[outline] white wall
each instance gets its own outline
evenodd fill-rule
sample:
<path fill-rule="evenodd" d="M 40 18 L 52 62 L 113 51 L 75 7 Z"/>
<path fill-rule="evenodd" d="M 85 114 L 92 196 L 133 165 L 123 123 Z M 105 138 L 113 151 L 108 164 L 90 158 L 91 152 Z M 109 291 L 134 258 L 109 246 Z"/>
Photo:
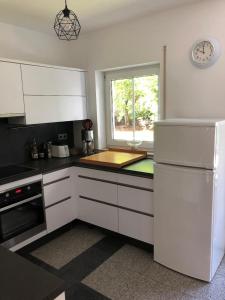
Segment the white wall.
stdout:
<path fill-rule="evenodd" d="M 167 45 L 168 49 L 167 58 L 167 90 L 166 117 L 220 117 L 225 118 L 225 57 L 224 53 L 225 45 L 225 0 L 212 0 L 210 1 L 202 1 L 195 4 L 184 6 L 154 15 L 151 15 L 101 30 L 83 35 L 80 40 L 70 45 L 71 49 L 71 57 L 75 67 L 81 58 L 82 62 L 82 67 L 87 68 L 89 72 L 89 115 L 96 123 L 96 102 L 95 79 L 95 71 L 109 68 L 146 63 L 153 61 L 161 61 L 162 57 L 161 52 L 163 45 Z M 210 68 L 205 70 L 198 69 L 191 64 L 189 55 L 192 45 L 196 40 L 206 36 L 211 36 L 218 39 L 222 48 L 222 56 L 216 64 Z M 77 48 L 86 49 L 88 53 L 80 51 L 81 57 L 72 54 Z"/>
<path fill-rule="evenodd" d="M 68 42 L 58 40 L 57 36 L 51 35 L 46 34 L 16 26 L 3 23 L 0 23 L 0 57 L 37 62 L 51 64 L 70 66 L 71 64 L 70 58 L 68 54 L 69 52 L 69 46 Z"/>

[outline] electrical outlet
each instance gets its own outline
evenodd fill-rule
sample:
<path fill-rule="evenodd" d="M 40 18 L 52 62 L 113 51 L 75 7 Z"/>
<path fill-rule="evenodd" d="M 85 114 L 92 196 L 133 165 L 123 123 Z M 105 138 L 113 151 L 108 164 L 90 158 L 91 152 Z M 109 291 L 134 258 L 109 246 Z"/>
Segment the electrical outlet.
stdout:
<path fill-rule="evenodd" d="M 57 135 L 59 141 L 66 140 L 67 140 L 68 136 L 68 134 L 66 133 L 62 133 Z"/>

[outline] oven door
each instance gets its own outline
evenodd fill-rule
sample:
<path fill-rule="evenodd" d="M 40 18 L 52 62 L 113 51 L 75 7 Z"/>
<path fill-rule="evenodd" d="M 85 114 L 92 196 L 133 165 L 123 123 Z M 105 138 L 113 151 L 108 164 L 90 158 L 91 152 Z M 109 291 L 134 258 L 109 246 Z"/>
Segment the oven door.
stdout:
<path fill-rule="evenodd" d="M 46 229 L 45 215 L 44 210 L 42 194 L 40 194 L 30 198 L 8 206 L 0 209 L 0 243 L 8 248 L 9 248 L 29 238 Z"/>

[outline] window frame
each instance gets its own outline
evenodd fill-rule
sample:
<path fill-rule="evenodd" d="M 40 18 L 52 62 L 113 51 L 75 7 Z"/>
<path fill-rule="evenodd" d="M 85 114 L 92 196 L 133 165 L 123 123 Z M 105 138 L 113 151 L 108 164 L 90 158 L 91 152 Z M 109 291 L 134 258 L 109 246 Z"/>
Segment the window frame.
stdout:
<path fill-rule="evenodd" d="M 126 140 L 115 140 L 111 137 L 113 137 L 113 115 L 112 113 L 113 109 L 112 96 L 111 81 L 115 80 L 130 79 L 137 77 L 156 75 L 158 75 L 158 118 L 160 119 L 161 104 L 160 97 L 160 65 L 158 62 L 153 64 L 136 67 L 129 67 L 105 72 L 104 76 L 105 82 L 105 113 L 106 135 L 106 139 L 107 147 L 115 146 L 120 147 L 129 147 Z M 152 142 L 143 141 L 142 145 L 139 147 L 149 150 L 153 148 L 154 141 Z"/>

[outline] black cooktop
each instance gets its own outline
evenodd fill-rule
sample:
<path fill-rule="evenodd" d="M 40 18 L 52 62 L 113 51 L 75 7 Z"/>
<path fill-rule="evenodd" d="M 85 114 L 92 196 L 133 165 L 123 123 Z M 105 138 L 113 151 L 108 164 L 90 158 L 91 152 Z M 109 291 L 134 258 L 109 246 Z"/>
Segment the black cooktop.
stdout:
<path fill-rule="evenodd" d="M 0 180 L 17 176 L 18 175 L 25 175 L 29 173 L 30 172 L 35 171 L 35 169 L 28 167 L 17 165 L 8 165 L 10 166 L 6 166 L 0 167 Z"/>

